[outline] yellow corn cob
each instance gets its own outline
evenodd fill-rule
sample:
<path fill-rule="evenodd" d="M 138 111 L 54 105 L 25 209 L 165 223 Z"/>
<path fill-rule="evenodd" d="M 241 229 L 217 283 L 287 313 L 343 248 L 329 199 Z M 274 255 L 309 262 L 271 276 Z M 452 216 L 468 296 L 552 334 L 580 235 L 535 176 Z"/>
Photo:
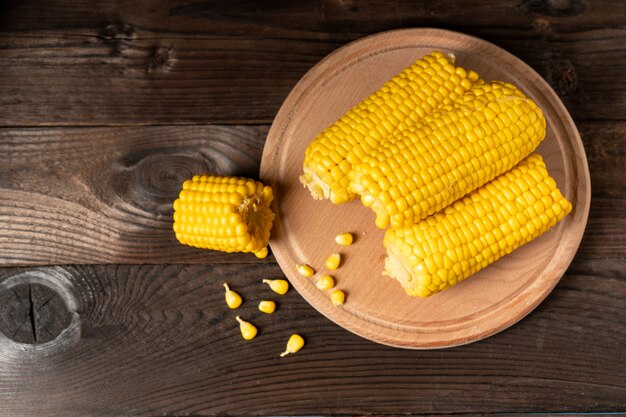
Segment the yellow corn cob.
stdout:
<path fill-rule="evenodd" d="M 177 239 L 183 244 L 201 248 L 230 252 L 260 252 L 267 246 L 274 216 L 270 208 L 273 195 L 272 188 L 250 179 L 245 178 L 198 175 L 183 183 L 183 188 L 174 204 L 174 229 Z"/>
<path fill-rule="evenodd" d="M 473 86 L 483 82 L 475 72 L 456 67 L 449 61 L 453 59 L 435 51 L 420 59 L 390 80 L 380 89 L 365 99 L 317 136 L 306 150 L 301 181 L 309 190 L 315 199 L 328 199 L 337 204 L 347 202 L 357 196 L 349 190 L 348 173 L 353 165 L 359 162 L 376 147 L 379 142 L 395 132 L 399 132 L 414 126 L 418 120 L 442 105 L 448 104 L 463 94 Z"/>
<path fill-rule="evenodd" d="M 383 240 L 388 253 L 385 263 L 385 274 L 398 279 L 408 295 L 423 297 L 428 296 L 452 286 L 547 231 L 571 211 L 572 206 L 562 195 L 549 175 L 541 157 L 537 154 L 532 154 L 507 173 L 503 174 L 442 211 L 407 228 L 388 229 Z"/>
<path fill-rule="evenodd" d="M 527 98 L 513 85 L 500 82 L 493 82 L 475 87 L 451 105 L 444 107 L 444 111 L 427 117 L 414 128 L 393 136 L 381 142 L 376 150 L 350 171 L 351 190 L 359 194 L 364 205 L 372 208 L 376 214 L 376 225 L 381 228 L 407 227 L 447 206 L 456 200 L 511 168 L 535 149 L 546 135 L 546 123 L 543 114 L 533 101 Z"/>

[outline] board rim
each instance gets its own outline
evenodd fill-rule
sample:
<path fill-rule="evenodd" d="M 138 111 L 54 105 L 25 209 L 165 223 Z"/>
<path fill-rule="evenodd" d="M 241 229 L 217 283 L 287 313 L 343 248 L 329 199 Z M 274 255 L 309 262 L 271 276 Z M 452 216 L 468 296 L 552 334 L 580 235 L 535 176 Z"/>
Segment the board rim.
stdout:
<path fill-rule="evenodd" d="M 309 86 L 320 72 L 328 72 L 334 67 L 352 59 L 337 60 L 343 55 L 360 55 L 360 50 L 381 39 L 396 37 L 400 39 L 408 37 L 418 39 L 431 37 L 444 38 L 449 43 L 454 41 L 470 43 L 497 53 L 508 65 L 527 74 L 559 116 L 560 130 L 568 133 L 568 142 L 578 160 L 573 165 L 578 176 L 574 192 L 576 211 L 572 217 L 576 216 L 576 221 L 565 222 L 569 225 L 570 244 L 564 246 L 562 235 L 553 256 L 560 259 L 548 261 L 541 272 L 558 270 L 551 279 L 543 279 L 539 276 L 533 281 L 533 285 L 542 284 L 540 292 L 513 315 L 498 325 L 477 330 L 468 337 L 453 338 L 435 343 L 423 343 L 398 337 L 379 338 L 375 333 L 359 326 L 359 322 L 364 321 L 382 330 L 389 331 L 390 327 L 383 326 L 349 309 L 330 309 L 313 294 L 311 288 L 298 278 L 295 268 L 295 258 L 289 254 L 289 246 L 286 239 L 280 239 L 285 234 L 280 217 L 276 218 L 270 241 L 270 247 L 282 270 L 305 300 L 319 312 L 340 326 L 362 337 L 384 345 L 412 349 L 424 349 L 447 348 L 471 343 L 495 334 L 511 326 L 532 312 L 548 295 L 558 283 L 572 261 L 580 244 L 588 218 L 591 192 L 589 172 L 585 151 L 578 131 L 569 113 L 556 93 L 540 75 L 521 60 L 499 47 L 487 41 L 462 33 L 439 29 L 425 28 L 412 28 L 382 32 L 359 39 L 339 48 L 322 59 L 305 74 L 291 91 L 279 110 L 269 131 L 262 155 L 260 174 L 261 179 L 266 180 L 276 166 L 275 162 L 279 154 L 279 146 L 292 117 L 292 110 L 306 93 Z M 531 290 L 527 289 L 520 290 L 513 301 L 517 301 Z M 273 208 L 276 213 L 280 213 L 275 199 Z M 434 49 L 449 49 L 440 45 L 432 45 Z M 410 333 L 397 328 L 395 332 Z M 419 45 L 429 47 L 428 43 Z M 563 222 L 558 227 L 565 227 Z M 496 314 L 500 309 L 489 314 Z"/>

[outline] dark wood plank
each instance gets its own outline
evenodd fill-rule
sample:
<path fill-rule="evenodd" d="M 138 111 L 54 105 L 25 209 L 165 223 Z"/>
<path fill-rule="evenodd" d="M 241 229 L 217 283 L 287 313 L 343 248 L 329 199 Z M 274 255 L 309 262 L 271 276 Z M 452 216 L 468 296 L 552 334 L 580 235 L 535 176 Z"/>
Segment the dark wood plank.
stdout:
<path fill-rule="evenodd" d="M 76 301 L 79 325 L 52 343 L 32 348 L 14 345 L 0 338 L 0 407 L 6 416 L 214 415 L 341 415 L 524 412 L 623 411 L 626 394 L 626 260 L 613 261 L 614 270 L 597 274 L 595 261 L 577 261 L 548 299 L 516 326 L 490 338 L 467 346 L 437 351 L 412 351 L 390 348 L 366 341 L 334 325 L 316 312 L 292 289 L 285 297 L 271 293 L 261 278 L 282 276 L 279 267 L 273 263 L 190 266 L 104 266 L 50 267 L 39 269 L 0 269 L 0 281 L 28 281 L 31 274 L 65 288 Z M 307 340 L 304 350 L 285 359 L 278 356 L 291 332 L 300 332 Z M 228 310 L 223 299 L 222 282 L 229 282 L 246 300 L 238 311 Z M 248 343 L 241 338 L 234 317 L 238 314 L 256 324 L 260 330 L 258 337 Z M 280 305 L 274 315 L 262 315 L 255 305 L 262 298 L 276 299 Z"/>
<path fill-rule="evenodd" d="M 46 3 L 10 1 L 0 16 L 0 126 L 72 125 L 251 123 L 270 123 L 283 100 L 306 71 L 327 54 L 348 42 L 376 32 L 407 27 L 439 27 L 461 31 L 490 40 L 522 58 L 541 73 L 561 95 L 575 118 L 580 120 L 609 118 L 623 120 L 626 113 L 626 34 L 623 4 L 620 0 L 583 1 L 511 0 L 496 2 L 482 0 L 469 3 L 458 0 L 443 3 L 400 1 L 392 5 L 382 0 L 358 2 L 333 0 L 294 2 L 276 0 L 265 3 L 220 1 L 190 3 L 182 0 L 141 3 L 118 0 L 105 2 L 51 0 Z"/>
<path fill-rule="evenodd" d="M 95 128 L 39 129 L 0 129 L 0 264 L 137 263 L 174 263 L 219 261 L 224 262 L 251 262 L 257 259 L 251 254 L 226 254 L 199 250 L 179 245 L 172 231 L 172 205 L 184 180 L 200 172 L 256 177 L 267 127 L 186 126 L 177 128 L 166 127 L 99 129 Z"/>
<path fill-rule="evenodd" d="M 257 177 L 267 127 L 185 126 L 187 127 L 109 128 L 0 129 L 0 245 L 0 264 L 14 265 L 93 263 L 193 263 L 219 260 L 223 262 L 255 262 L 253 255 L 222 254 L 185 247 L 177 243 L 171 230 L 172 204 L 184 179 L 201 172 Z M 585 122 L 579 124 L 587 151 L 592 179 L 593 200 L 588 228 L 578 255 L 587 258 L 623 258 L 626 251 L 626 191 L 623 180 L 623 168 L 626 164 L 626 123 Z"/>

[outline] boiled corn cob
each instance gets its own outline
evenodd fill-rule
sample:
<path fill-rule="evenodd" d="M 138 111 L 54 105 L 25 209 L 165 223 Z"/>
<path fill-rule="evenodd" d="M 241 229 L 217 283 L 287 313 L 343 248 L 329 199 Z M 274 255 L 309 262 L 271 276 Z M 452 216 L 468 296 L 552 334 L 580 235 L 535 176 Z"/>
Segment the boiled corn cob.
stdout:
<path fill-rule="evenodd" d="M 363 204 L 373 209 L 376 214 L 376 225 L 381 228 L 407 227 L 449 205 L 454 201 L 511 168 L 535 149 L 546 135 L 546 122 L 541 110 L 512 84 L 493 82 L 475 87 L 442 111 L 428 116 L 413 129 L 408 129 L 381 142 L 375 151 L 350 171 L 351 190 L 360 195 Z"/>
<path fill-rule="evenodd" d="M 250 179 L 231 177 L 198 175 L 183 183 L 183 188 L 174 204 L 174 230 L 177 238 L 181 243 L 196 247 L 229 252 L 261 252 L 267 246 L 274 216 L 270 208 L 273 195 L 272 188 Z"/>
<path fill-rule="evenodd" d="M 554 180 L 549 175 L 540 155 L 532 154 L 507 173 L 503 174 L 442 211 L 407 228 L 388 229 L 383 240 L 388 253 L 385 263 L 385 274 L 397 278 L 408 295 L 423 297 L 431 295 L 452 286 L 547 231 L 571 211 L 572 206 L 559 191 Z"/>
<path fill-rule="evenodd" d="M 309 190 L 315 199 L 328 199 L 337 204 L 347 202 L 357 196 L 349 190 L 348 173 L 353 165 L 359 162 L 376 147 L 379 142 L 395 132 L 400 132 L 413 126 L 423 117 L 442 105 L 448 104 L 482 81 L 476 73 L 453 65 L 451 57 L 435 51 L 419 60 L 383 85 L 383 87 L 365 99 L 317 136 L 306 150 L 301 181 Z"/>

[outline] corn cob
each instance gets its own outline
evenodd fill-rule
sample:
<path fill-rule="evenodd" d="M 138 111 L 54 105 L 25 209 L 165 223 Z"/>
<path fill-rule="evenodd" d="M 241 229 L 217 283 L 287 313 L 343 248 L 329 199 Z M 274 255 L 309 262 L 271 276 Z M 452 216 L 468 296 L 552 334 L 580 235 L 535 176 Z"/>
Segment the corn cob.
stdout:
<path fill-rule="evenodd" d="M 476 73 L 453 65 L 450 58 L 436 51 L 420 59 L 390 80 L 380 89 L 365 99 L 317 136 L 306 150 L 301 181 L 309 190 L 315 199 L 330 199 L 334 204 L 344 203 L 357 197 L 349 189 L 348 173 L 353 165 L 359 162 L 376 147 L 379 142 L 395 132 L 399 132 L 414 126 L 418 120 L 442 105 L 448 104 L 469 90 L 472 86 L 482 82 Z"/>
<path fill-rule="evenodd" d="M 229 252 L 261 252 L 267 246 L 274 216 L 270 208 L 273 195 L 272 188 L 250 179 L 231 177 L 198 175 L 183 183 L 183 188 L 174 204 L 174 230 L 180 243 L 196 247 Z"/>
<path fill-rule="evenodd" d="M 388 253 L 385 263 L 385 274 L 398 279 L 408 295 L 423 297 L 428 296 L 452 286 L 547 231 L 571 211 L 572 206 L 559 191 L 554 180 L 549 175 L 540 155 L 532 154 L 510 171 L 498 177 L 442 211 L 407 228 L 388 229 L 383 240 Z"/>
<path fill-rule="evenodd" d="M 452 104 L 444 107 L 443 111 L 428 116 L 413 128 L 382 141 L 377 149 L 350 171 L 350 190 L 360 195 L 363 204 L 373 209 L 376 214 L 376 225 L 381 228 L 407 227 L 447 206 L 456 200 L 511 168 L 535 149 L 546 135 L 546 122 L 541 110 L 513 85 L 500 82 L 492 82 L 474 88 Z"/>

